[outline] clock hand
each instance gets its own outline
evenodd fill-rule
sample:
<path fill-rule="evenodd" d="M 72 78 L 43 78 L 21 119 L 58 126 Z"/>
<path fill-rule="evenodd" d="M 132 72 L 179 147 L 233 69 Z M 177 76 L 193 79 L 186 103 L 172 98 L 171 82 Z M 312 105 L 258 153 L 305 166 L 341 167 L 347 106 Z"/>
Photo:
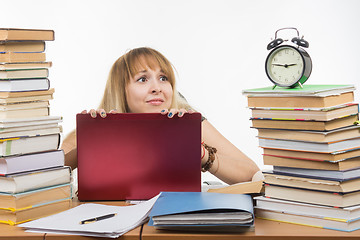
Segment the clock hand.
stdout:
<path fill-rule="evenodd" d="M 271 65 L 278 66 L 282 66 L 286 68 L 290 66 L 294 66 L 298 64 L 293 64 L 295 63 L 291 64 L 280 64 L 274 63 Z"/>

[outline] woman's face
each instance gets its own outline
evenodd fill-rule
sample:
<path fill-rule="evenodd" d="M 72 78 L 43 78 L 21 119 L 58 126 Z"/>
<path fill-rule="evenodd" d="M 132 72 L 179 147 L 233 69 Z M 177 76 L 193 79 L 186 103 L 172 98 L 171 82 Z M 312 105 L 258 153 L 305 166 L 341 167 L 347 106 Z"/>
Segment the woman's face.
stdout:
<path fill-rule="evenodd" d="M 159 112 L 164 109 L 169 109 L 172 103 L 173 91 L 172 87 L 165 73 L 161 71 L 160 66 L 153 69 L 147 67 L 140 70 L 134 77 L 130 78 L 130 80 L 126 87 L 126 97 L 129 108 L 131 112 L 136 113 L 152 113 Z"/>

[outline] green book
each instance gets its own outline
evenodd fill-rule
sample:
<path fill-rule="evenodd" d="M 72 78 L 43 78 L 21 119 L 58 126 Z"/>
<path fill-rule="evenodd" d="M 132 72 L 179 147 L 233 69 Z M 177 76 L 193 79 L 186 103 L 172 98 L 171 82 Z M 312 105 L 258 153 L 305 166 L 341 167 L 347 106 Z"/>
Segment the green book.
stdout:
<path fill-rule="evenodd" d="M 261 88 L 247 89 L 242 91 L 243 94 L 249 96 L 280 96 L 278 95 L 285 96 L 318 96 L 320 97 L 332 95 L 336 95 L 347 92 L 351 92 L 355 90 L 355 86 L 348 84 L 346 85 L 303 85 L 303 88 L 299 87 L 293 88 L 278 87 L 270 86 Z"/>

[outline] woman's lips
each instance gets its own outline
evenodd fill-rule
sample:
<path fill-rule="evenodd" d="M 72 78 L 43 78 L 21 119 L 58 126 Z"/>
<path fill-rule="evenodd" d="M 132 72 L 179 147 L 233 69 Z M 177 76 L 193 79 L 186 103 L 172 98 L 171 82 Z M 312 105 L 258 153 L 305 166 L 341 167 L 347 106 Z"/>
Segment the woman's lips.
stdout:
<path fill-rule="evenodd" d="M 157 106 L 161 105 L 164 101 L 165 100 L 159 99 L 150 99 L 152 100 L 148 100 L 147 103 L 153 105 Z"/>

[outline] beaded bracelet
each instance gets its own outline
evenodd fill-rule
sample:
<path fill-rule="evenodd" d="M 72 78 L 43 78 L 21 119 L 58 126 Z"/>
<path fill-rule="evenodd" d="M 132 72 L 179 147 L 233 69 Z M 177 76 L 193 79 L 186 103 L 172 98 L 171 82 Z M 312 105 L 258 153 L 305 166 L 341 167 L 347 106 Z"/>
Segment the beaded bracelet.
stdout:
<path fill-rule="evenodd" d="M 202 166 L 202 172 L 205 172 L 209 170 L 212 166 L 214 162 L 215 158 L 215 154 L 217 151 L 217 149 L 213 147 L 209 146 L 208 145 L 204 143 L 203 145 L 208 152 L 208 159 L 206 163 Z"/>
<path fill-rule="evenodd" d="M 205 155 L 205 148 L 203 144 L 205 143 L 203 142 L 201 142 L 202 150 L 203 148 L 203 153 L 201 157 L 201 161 L 204 157 Z"/>

